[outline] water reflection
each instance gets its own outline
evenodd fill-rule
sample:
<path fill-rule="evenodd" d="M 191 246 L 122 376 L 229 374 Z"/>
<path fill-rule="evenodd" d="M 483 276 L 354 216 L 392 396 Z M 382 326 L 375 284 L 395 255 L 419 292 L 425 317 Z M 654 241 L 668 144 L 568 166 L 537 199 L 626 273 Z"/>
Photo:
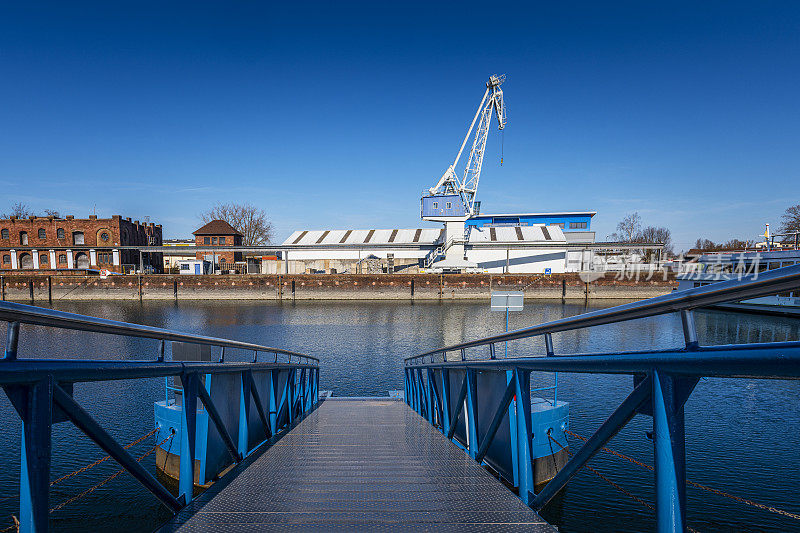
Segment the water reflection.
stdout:
<path fill-rule="evenodd" d="M 489 311 L 488 302 L 299 302 L 295 303 L 235 302 L 58 302 L 57 309 L 276 346 L 314 355 L 322 359 L 321 388 L 334 390 L 337 395 L 385 395 L 388 390 L 402 388 L 402 358 L 439 347 L 504 331 L 506 315 Z M 703 380 L 687 405 L 688 477 L 798 512 L 800 507 L 792 491 L 800 482 L 795 452 L 800 446 L 800 420 L 796 411 L 800 389 L 795 381 Z M 653 527 L 651 513 L 590 474 L 582 471 L 544 515 L 566 531 L 639 531 Z M 153 499 L 125 474 L 53 516 L 55 528 L 78 531 L 144 531 L 153 529 L 167 514 Z M 163 379 L 76 385 L 76 397 L 120 442 L 129 442 L 152 428 L 153 402 L 163 396 Z M 680 318 L 669 315 L 553 335 L 556 353 L 600 353 L 683 346 Z M 23 326 L 19 356 L 39 358 L 155 359 L 158 342 L 154 341 Z M 571 402 L 571 428 L 588 436 L 632 389 L 630 376 L 561 375 L 559 397 Z M 699 336 L 703 344 L 797 340 L 800 335 L 800 320 L 704 311 L 696 313 Z M 768 514 L 689 490 L 690 524 L 702 530 L 787 530 L 787 523 Z M 15 512 L 19 457 L 19 424 L 4 396 L 0 408 L 5 431 L 0 432 L 0 519 Z M 67 423 L 54 427 L 54 477 L 104 455 Z M 603 454 L 591 464 L 642 498 L 652 501 L 652 474 Z M 510 314 L 512 330 L 584 312 L 584 305 L 526 301 L 524 311 Z M 645 437 L 652 425 L 647 417 L 638 417 L 612 441 L 613 447 L 647 461 L 652 461 L 652 443 Z M 113 464 L 105 464 L 52 492 L 53 505 L 87 488 L 117 469 Z M 510 356 L 545 355 L 542 338 L 509 342 Z M 232 350 L 225 355 L 231 360 L 249 360 L 252 354 Z M 533 375 L 533 383 L 549 384 L 548 375 Z M 592 301 L 590 310 L 620 303 Z M 152 469 L 152 457 L 143 463 Z"/>

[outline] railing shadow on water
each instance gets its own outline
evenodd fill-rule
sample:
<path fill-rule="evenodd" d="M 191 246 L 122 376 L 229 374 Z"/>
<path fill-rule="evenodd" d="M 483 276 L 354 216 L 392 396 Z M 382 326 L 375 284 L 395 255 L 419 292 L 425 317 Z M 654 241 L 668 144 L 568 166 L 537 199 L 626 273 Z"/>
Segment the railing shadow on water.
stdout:
<path fill-rule="evenodd" d="M 615 307 L 589 312 L 510 332 L 439 348 L 404 360 L 406 403 L 477 460 L 502 471 L 506 480 L 516 488 L 522 501 L 540 511 L 587 462 L 638 413 L 653 418 L 656 519 L 658 531 L 686 531 L 686 487 L 684 405 L 701 377 L 784 379 L 800 379 L 800 341 L 702 346 L 698 340 L 694 309 L 769 295 L 800 288 L 800 264 Z M 535 486 L 534 438 L 531 419 L 531 372 L 560 372 L 602 374 L 628 374 L 633 376 L 633 390 L 540 491 Z M 680 313 L 685 345 L 674 349 L 628 352 L 559 355 L 554 353 L 553 334 L 669 313 Z M 545 353 L 532 357 L 497 358 L 496 344 L 537 336 L 544 336 Z"/>
<path fill-rule="evenodd" d="M 193 499 L 198 406 L 203 407 L 227 450 L 230 465 L 239 464 L 250 454 L 277 438 L 318 404 L 319 360 L 309 355 L 263 345 L 193 334 L 7 302 L 0 302 L 0 321 L 7 321 L 7 337 L 4 356 L 0 361 L 0 383 L 22 422 L 19 521 L 19 531 L 46 531 L 48 527 L 50 476 L 53 424 L 69 421 L 85 434 L 175 514 Z M 180 459 L 177 497 L 106 431 L 73 397 L 74 388 L 80 382 L 179 377 L 181 385 Z M 127 361 L 48 359 L 22 359 L 17 352 L 22 324 L 158 340 L 154 359 L 150 361 Z M 227 425 L 225 413 L 232 406 L 220 404 L 202 383 L 208 375 L 219 375 L 237 381 L 239 393 L 235 399 L 239 419 Z M 217 362 L 165 361 L 166 342 L 202 345 L 220 349 Z M 225 362 L 225 348 L 253 352 L 252 362 Z M 233 435 L 229 427 L 236 427 L 237 434 Z"/>

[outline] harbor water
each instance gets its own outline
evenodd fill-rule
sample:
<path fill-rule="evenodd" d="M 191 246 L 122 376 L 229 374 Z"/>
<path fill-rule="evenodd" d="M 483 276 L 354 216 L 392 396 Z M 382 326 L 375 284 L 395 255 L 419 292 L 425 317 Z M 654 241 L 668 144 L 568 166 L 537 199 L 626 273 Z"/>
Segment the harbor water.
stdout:
<path fill-rule="evenodd" d="M 505 314 L 490 312 L 488 302 L 295 302 L 87 302 L 55 302 L 54 307 L 61 310 L 280 347 L 315 355 L 321 359 L 320 387 L 340 396 L 383 396 L 391 389 L 403 389 L 402 359 L 426 350 L 504 331 Z M 687 477 L 693 481 L 793 513 L 800 513 L 798 450 L 800 446 L 800 383 L 793 381 L 726 379 L 703 379 L 686 405 Z M 584 468 L 540 514 L 564 532 L 653 530 L 653 511 Z M 52 513 L 53 529 L 71 531 L 151 531 L 170 514 L 126 472 Z M 75 399 L 123 444 L 133 441 L 153 428 L 153 402 L 164 398 L 164 379 L 75 384 Z M 155 341 L 22 326 L 19 355 L 25 358 L 82 358 L 124 360 L 155 359 L 158 347 Z M 553 335 L 556 353 L 612 352 L 682 346 L 683 339 L 679 316 L 663 316 Z M 558 399 L 570 401 L 570 430 L 588 437 L 632 389 L 631 376 L 560 374 Z M 687 489 L 689 526 L 698 531 L 800 531 L 800 522 L 691 487 Z M 696 320 L 702 344 L 781 341 L 800 339 L 800 320 L 702 310 Z M 4 423 L 0 438 L 0 531 L 12 524 L 11 515 L 17 513 L 20 434 L 20 423 L 5 395 L 1 395 L 0 414 Z M 105 455 L 68 422 L 53 426 L 53 480 Z M 588 464 L 630 493 L 650 504 L 654 501 L 652 472 L 603 452 Z M 639 415 L 609 443 L 608 447 L 652 465 L 651 419 Z M 120 469 L 111 460 L 53 486 L 51 508 L 88 490 Z M 585 312 L 584 305 L 534 301 L 525 303 L 525 310 L 511 315 L 512 329 Z M 544 355 L 543 341 L 532 339 L 508 343 L 509 356 Z M 130 449 L 138 457 L 155 444 L 152 437 Z M 532 386 L 552 384 L 552 375 L 532 374 Z M 253 354 L 226 351 L 226 360 L 249 360 Z M 621 303 L 592 300 L 591 309 Z M 141 462 L 155 472 L 154 453 Z"/>

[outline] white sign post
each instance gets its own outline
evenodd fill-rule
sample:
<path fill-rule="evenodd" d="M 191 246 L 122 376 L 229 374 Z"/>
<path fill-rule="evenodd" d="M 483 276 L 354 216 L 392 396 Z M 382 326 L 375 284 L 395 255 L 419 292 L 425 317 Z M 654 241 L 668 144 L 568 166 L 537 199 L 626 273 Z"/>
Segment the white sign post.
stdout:
<path fill-rule="evenodd" d="M 523 311 L 523 306 L 524 294 L 520 291 L 491 291 L 491 311 L 505 311 L 506 315 L 506 324 L 505 331 L 508 332 L 509 328 L 509 311 Z M 507 357 L 507 340 L 505 343 L 505 357 Z"/>

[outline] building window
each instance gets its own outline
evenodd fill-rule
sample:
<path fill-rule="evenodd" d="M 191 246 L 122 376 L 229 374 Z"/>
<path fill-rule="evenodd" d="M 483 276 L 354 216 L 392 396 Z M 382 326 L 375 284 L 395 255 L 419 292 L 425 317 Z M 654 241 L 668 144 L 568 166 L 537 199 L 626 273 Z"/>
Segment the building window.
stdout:
<path fill-rule="evenodd" d="M 210 237 L 204 237 L 203 243 L 207 245 L 210 244 Z"/>
<path fill-rule="evenodd" d="M 20 264 L 22 269 L 33 269 L 33 260 L 31 254 L 27 253 L 20 254 Z"/>
<path fill-rule="evenodd" d="M 7 255 L 3 255 L 2 259 L 3 263 L 10 263 L 11 261 L 11 256 L 6 254 Z"/>
<path fill-rule="evenodd" d="M 570 222 L 569 227 L 571 229 L 586 229 L 587 227 L 587 222 Z"/>
<path fill-rule="evenodd" d="M 58 262 L 61 264 L 66 264 L 67 262 L 67 258 L 66 254 L 60 254 L 58 257 Z"/>
<path fill-rule="evenodd" d="M 226 244 L 226 238 L 224 237 L 219 237 L 219 244 L 222 245 Z"/>
<path fill-rule="evenodd" d="M 28 245 L 28 236 L 27 232 L 23 232 L 20 232 L 20 244 L 23 245 Z"/>
<path fill-rule="evenodd" d="M 46 230 L 42 228 L 41 227 L 38 231 L 38 238 L 41 240 L 45 240 L 46 238 Z"/>
<path fill-rule="evenodd" d="M 184 263 L 180 265 L 180 270 L 182 270 L 186 271 L 190 270 L 190 266 L 188 263 Z"/>
<path fill-rule="evenodd" d="M 214 245 L 218 244 L 218 238 L 216 237 L 212 237 L 212 244 Z"/>
<path fill-rule="evenodd" d="M 57 239 L 64 239 L 65 237 L 65 232 L 63 228 L 58 228 L 57 231 Z"/>
<path fill-rule="evenodd" d="M 564 227 L 565 229 L 565 223 L 561 222 L 562 223 L 555 223 L 551 225 L 557 226 L 563 229 Z"/>
<path fill-rule="evenodd" d="M 6 240 L 10 238 L 10 233 L 8 229 L 5 228 L 0 231 L 0 238 L 5 239 L 7 239 Z"/>
<path fill-rule="evenodd" d="M 104 231 L 102 233 L 101 231 L 100 237 L 102 241 L 106 242 L 108 241 L 110 237 L 108 232 Z"/>
<path fill-rule="evenodd" d="M 40 265 L 48 265 L 49 263 L 49 259 L 47 254 L 41 254 L 39 258 L 39 261 Z"/>
<path fill-rule="evenodd" d="M 432 204 L 432 208 L 434 209 L 438 209 L 438 202 L 433 202 Z"/>
<path fill-rule="evenodd" d="M 446 209 L 451 209 L 452 205 L 452 203 L 450 202 L 446 202 Z"/>
<path fill-rule="evenodd" d="M 111 264 L 112 262 L 112 257 L 113 259 L 112 253 L 108 252 L 100 252 L 102 253 L 98 253 L 98 264 Z"/>
<path fill-rule="evenodd" d="M 77 232 L 73 232 L 73 244 L 80 245 L 84 245 L 85 243 L 84 237 L 84 233 L 79 231 L 75 231 Z"/>

